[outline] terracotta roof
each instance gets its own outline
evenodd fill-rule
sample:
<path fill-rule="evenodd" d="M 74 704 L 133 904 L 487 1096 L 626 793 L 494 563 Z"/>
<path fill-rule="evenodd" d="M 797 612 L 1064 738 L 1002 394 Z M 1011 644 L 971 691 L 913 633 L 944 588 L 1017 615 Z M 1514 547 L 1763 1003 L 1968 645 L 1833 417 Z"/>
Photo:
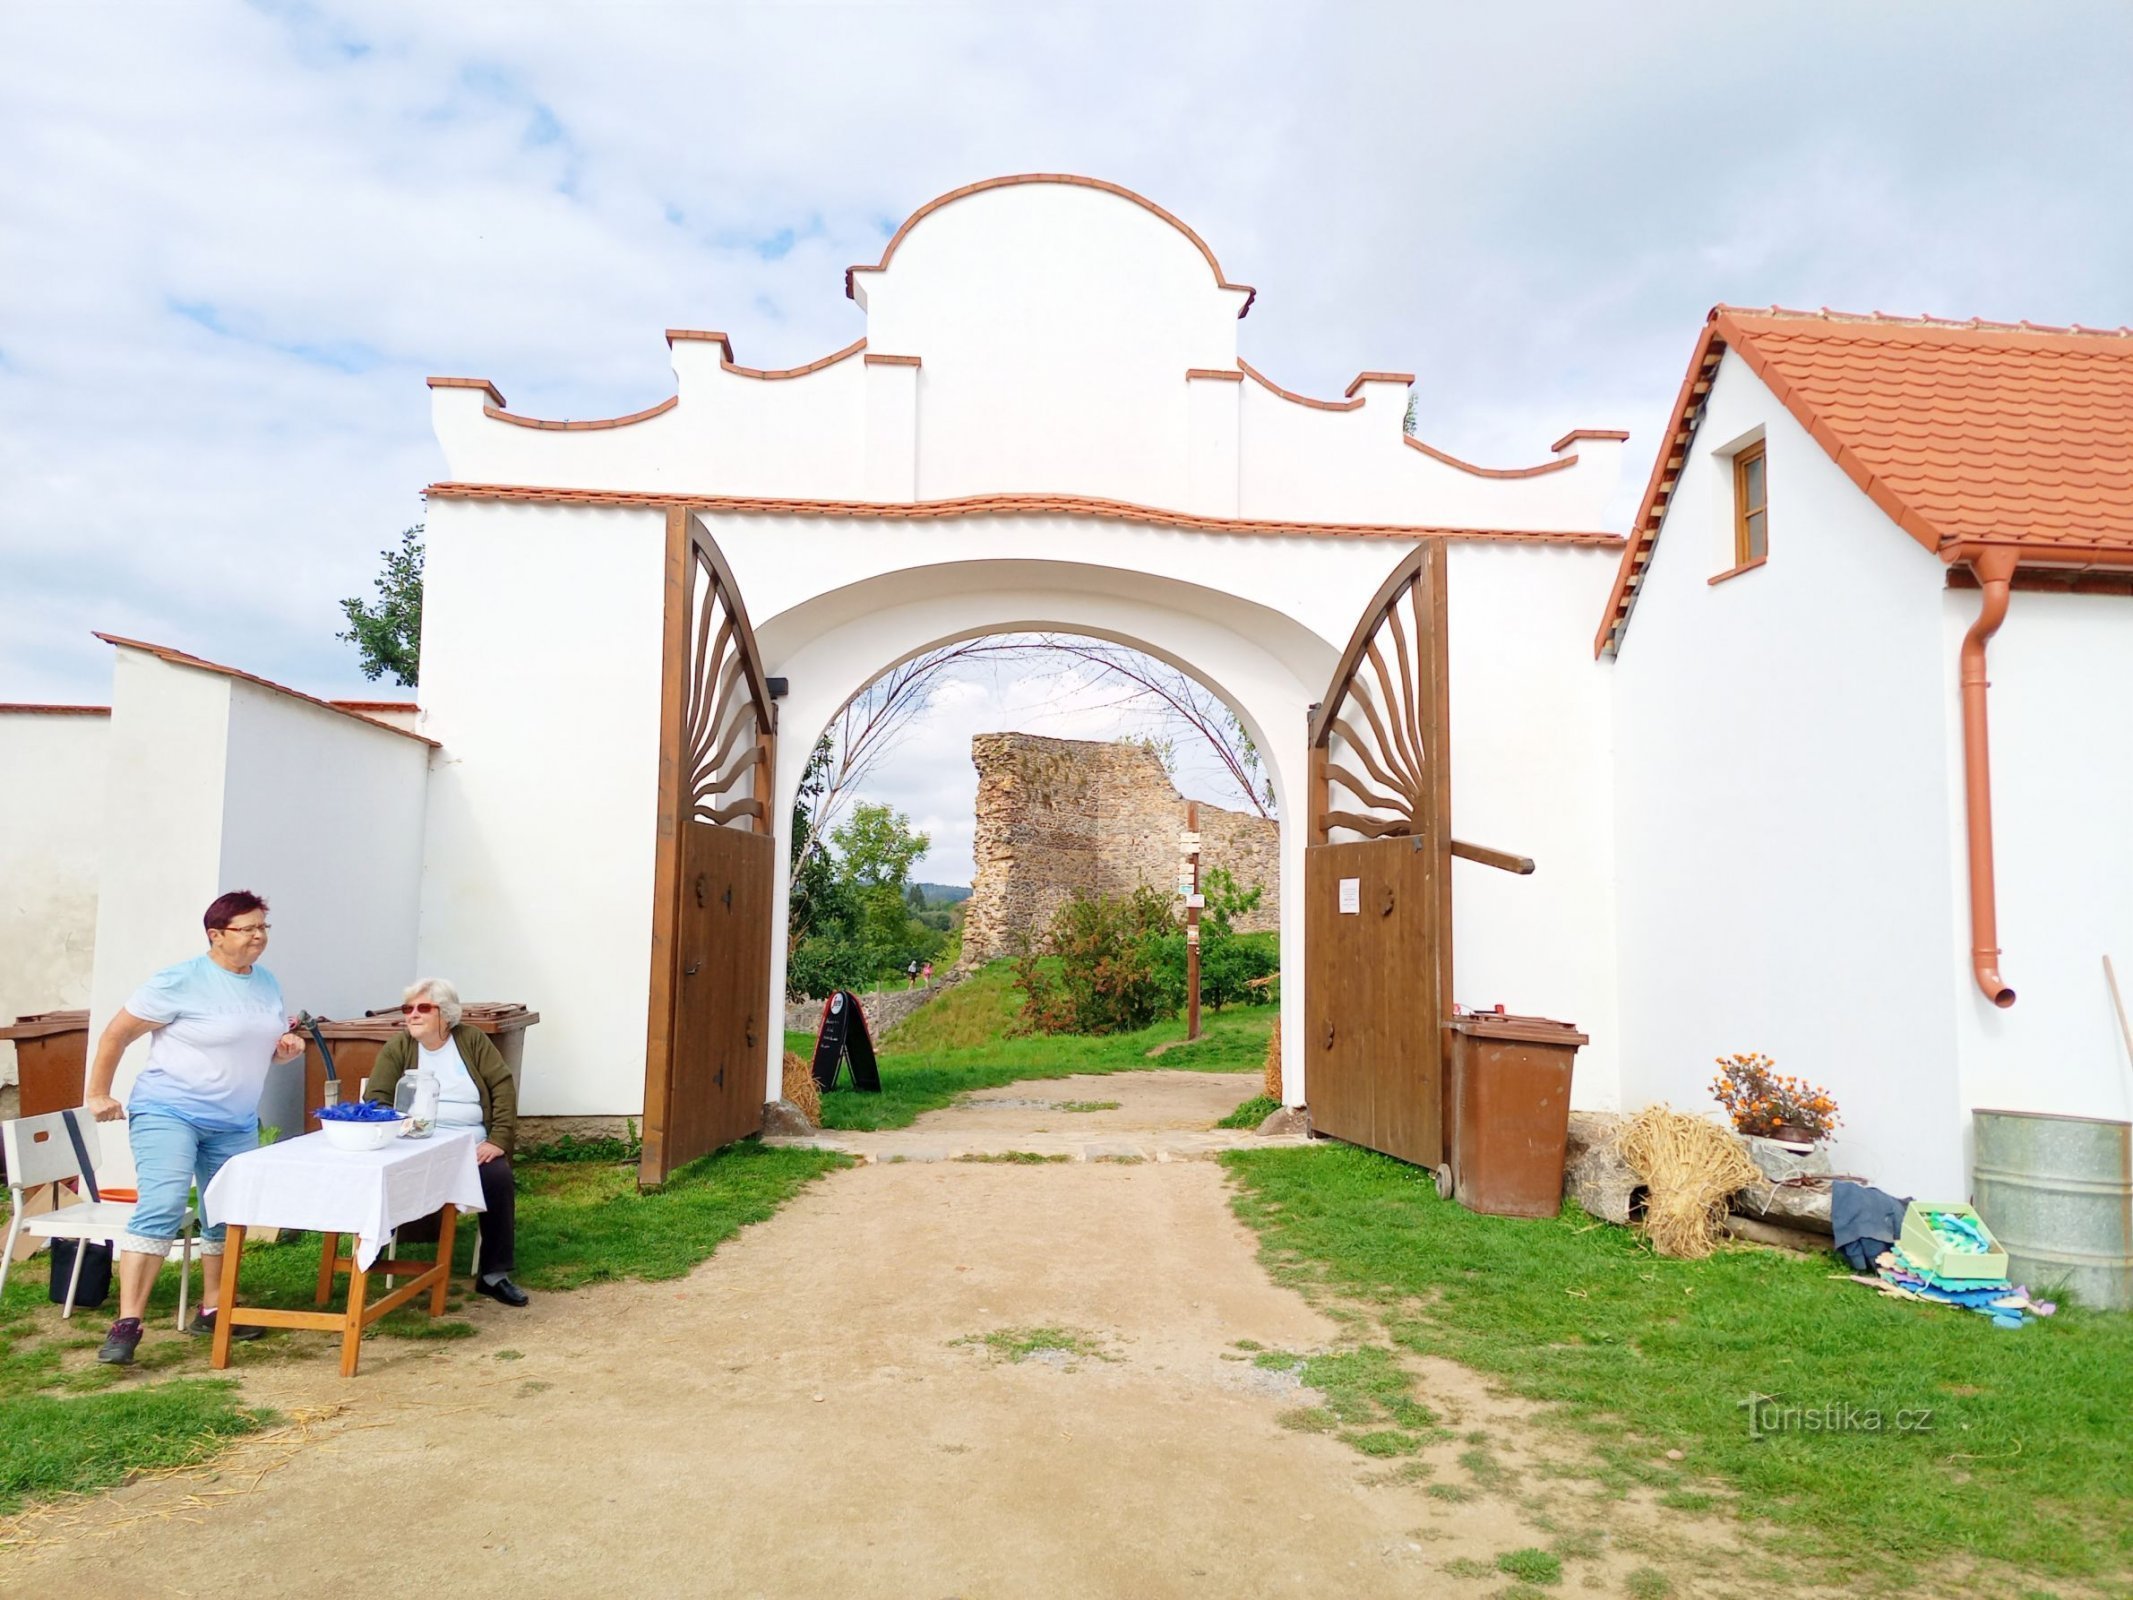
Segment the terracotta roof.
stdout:
<path fill-rule="evenodd" d="M 489 404 L 500 409 L 506 405 L 505 398 L 488 379 L 479 378 L 440 376 L 430 376 L 425 380 L 431 389 L 458 388 L 478 390 L 486 394 Z"/>
<path fill-rule="evenodd" d="M 168 663 L 197 669 L 260 686 L 400 737 L 414 740 L 431 748 L 439 748 L 438 742 L 336 703 L 316 697 L 235 668 L 205 660 L 171 648 L 97 631 L 93 636 L 114 646 L 144 651 Z"/>
<path fill-rule="evenodd" d="M 331 699 L 327 703 L 337 709 L 368 713 L 384 712 L 403 713 L 414 713 L 420 709 L 415 701 L 395 701 L 352 699 Z"/>
<path fill-rule="evenodd" d="M 635 413 L 613 418 L 588 420 L 559 420 L 539 419 L 513 413 L 492 404 L 484 404 L 484 416 L 519 426 L 548 431 L 597 431 L 627 426 L 662 414 L 674 408 L 678 402 L 677 394 Z"/>
<path fill-rule="evenodd" d="M 1618 646 L 1720 361 L 1730 348 L 1874 503 L 1924 547 L 1954 562 L 1987 545 L 2013 546 L 2025 563 L 2072 567 L 2133 563 L 2133 331 L 1785 310 L 1714 307 L 1696 346 L 1597 637 L 1596 653 Z"/>
<path fill-rule="evenodd" d="M 826 368 L 864 350 L 868 342 L 863 336 L 849 345 L 815 361 L 795 368 L 767 370 L 737 365 L 728 357 L 721 362 L 722 369 L 730 373 L 754 379 L 779 380 L 801 377 Z"/>
<path fill-rule="evenodd" d="M 998 494 L 919 502 L 880 502 L 709 496 L 647 491 L 639 492 L 442 482 L 431 485 L 425 493 L 436 498 L 655 509 L 687 507 L 711 513 L 785 515 L 802 517 L 940 520 L 974 516 L 1079 516 L 1152 524 L 1185 531 L 1248 535 L 1374 538 L 1408 540 L 1437 537 L 1462 540 L 1523 542 L 1611 548 L 1624 544 L 1620 535 L 1601 531 L 1520 530 L 1416 525 L 1306 522 L 1210 517 L 1091 497 L 1038 494 Z"/>
<path fill-rule="evenodd" d="M 1625 442 L 1631 437 L 1627 430 L 1580 428 L 1570 430 L 1550 446 L 1551 453 L 1559 452 L 1569 445 L 1582 440 Z"/>
<path fill-rule="evenodd" d="M 724 359 L 728 361 L 734 359 L 730 339 L 724 331 L 669 328 L 664 333 L 670 348 L 678 341 L 693 341 L 716 342 L 721 346 Z"/>
<path fill-rule="evenodd" d="M 1241 319 L 1251 310 L 1257 290 L 1248 285 L 1229 283 L 1211 249 L 1195 231 L 1170 212 L 1136 192 L 1104 180 L 1070 174 L 1033 173 L 998 177 L 967 185 L 941 195 L 912 212 L 889 241 L 877 265 L 851 265 L 844 276 L 847 298 L 854 298 L 854 273 L 885 271 L 897 249 L 915 225 L 932 212 L 961 199 L 997 188 L 1033 184 L 1048 184 L 1088 188 L 1115 195 L 1142 207 L 1184 234 L 1206 259 L 1220 288 L 1244 291 L 1246 297 L 1237 315 Z"/>
<path fill-rule="evenodd" d="M 109 716 L 111 707 L 106 706 L 49 704 L 41 703 L 0 703 L 0 714 L 67 716 Z"/>
<path fill-rule="evenodd" d="M 1415 375 L 1411 373 L 1366 370 L 1358 373 L 1344 391 L 1344 396 L 1352 398 L 1360 387 L 1367 382 L 1389 382 L 1400 383 L 1411 387 L 1415 380 Z"/>

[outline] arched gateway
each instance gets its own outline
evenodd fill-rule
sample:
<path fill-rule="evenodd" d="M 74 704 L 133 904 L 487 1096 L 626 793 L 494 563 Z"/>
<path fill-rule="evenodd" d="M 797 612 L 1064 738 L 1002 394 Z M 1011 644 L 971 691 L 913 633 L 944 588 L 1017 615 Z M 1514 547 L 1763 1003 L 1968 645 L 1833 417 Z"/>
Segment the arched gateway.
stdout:
<path fill-rule="evenodd" d="M 1580 807 L 1579 785 L 1605 781 L 1603 691 L 1580 648 L 1621 553 L 1600 523 L 1624 434 L 1573 429 L 1536 466 L 1479 468 L 1402 434 L 1407 374 L 1364 371 L 1338 401 L 1291 394 L 1238 355 L 1238 323 L 1254 301 L 1187 226 L 1136 194 L 1089 179 L 1044 174 L 969 186 L 923 207 L 845 286 L 867 317 L 867 336 L 815 363 L 776 372 L 739 365 L 724 334 L 669 329 L 678 392 L 630 416 L 595 422 L 517 416 L 485 379 L 431 379 L 450 480 L 430 488 L 423 682 L 425 729 L 452 754 L 430 783 L 422 946 L 457 951 L 463 985 L 504 978 L 542 994 L 549 1054 L 568 1066 L 545 1109 L 610 1114 L 643 1087 L 646 1180 L 758 1126 L 780 1043 L 789 812 L 803 753 L 844 700 L 889 666 L 945 641 L 1002 631 L 1061 630 L 1131 644 L 1187 670 L 1233 707 L 1265 757 L 1281 814 L 1284 1091 L 1327 1131 L 1416 1160 L 1437 1160 L 1439 1021 L 1453 1000 L 1453 930 L 1461 950 L 1459 998 L 1605 1021 L 1613 1009 L 1606 806 Z M 1540 858 L 1536 879 L 1488 872 L 1515 859 L 1451 840 L 1454 808 L 1463 834 Z"/>

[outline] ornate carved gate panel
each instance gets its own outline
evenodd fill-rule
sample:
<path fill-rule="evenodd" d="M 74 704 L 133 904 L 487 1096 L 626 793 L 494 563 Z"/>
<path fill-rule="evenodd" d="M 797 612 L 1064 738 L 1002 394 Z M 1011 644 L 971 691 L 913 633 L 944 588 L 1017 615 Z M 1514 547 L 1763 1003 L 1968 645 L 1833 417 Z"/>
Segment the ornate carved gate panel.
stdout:
<path fill-rule="evenodd" d="M 1431 539 L 1399 566 L 1367 608 L 1311 721 L 1310 843 L 1306 850 L 1306 1080 L 1314 1129 L 1430 1167 L 1443 1161 L 1444 1022 L 1452 1001 L 1452 962 L 1445 561 L 1444 541 Z"/>
<path fill-rule="evenodd" d="M 775 844 L 772 826 L 775 713 L 751 626 L 730 569 L 698 514 L 680 509 L 668 512 L 659 788 L 641 1183 L 655 1186 L 673 1169 L 760 1129 L 774 1019 L 770 1010 L 770 956 Z"/>

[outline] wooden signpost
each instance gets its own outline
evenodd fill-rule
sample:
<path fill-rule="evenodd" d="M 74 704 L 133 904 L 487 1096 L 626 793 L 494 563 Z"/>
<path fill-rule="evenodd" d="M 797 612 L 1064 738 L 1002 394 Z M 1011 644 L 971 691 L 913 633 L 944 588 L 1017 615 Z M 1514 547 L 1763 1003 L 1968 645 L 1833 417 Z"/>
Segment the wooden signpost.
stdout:
<path fill-rule="evenodd" d="M 1200 915 L 1204 902 L 1200 878 L 1200 839 L 1197 829 L 1197 803 L 1188 802 L 1186 829 L 1181 839 L 1188 874 L 1182 881 L 1188 885 L 1186 892 L 1186 924 L 1188 1040 L 1195 1040 L 1201 1037 L 1200 1006 Z"/>

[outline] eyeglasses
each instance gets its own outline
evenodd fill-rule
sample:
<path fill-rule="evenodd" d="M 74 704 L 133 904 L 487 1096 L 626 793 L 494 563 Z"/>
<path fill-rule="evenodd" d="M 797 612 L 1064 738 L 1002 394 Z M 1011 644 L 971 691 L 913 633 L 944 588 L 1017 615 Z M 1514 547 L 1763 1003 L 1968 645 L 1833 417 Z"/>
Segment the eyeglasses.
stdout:
<path fill-rule="evenodd" d="M 271 924 L 263 922 L 261 924 L 245 926 L 226 925 L 220 929 L 212 930 L 234 935 L 264 934 L 270 930 Z"/>
<path fill-rule="evenodd" d="M 430 1002 L 413 1002 L 402 1004 L 399 1009 L 403 1016 L 411 1014 L 428 1014 L 438 1010 L 438 1006 Z"/>

